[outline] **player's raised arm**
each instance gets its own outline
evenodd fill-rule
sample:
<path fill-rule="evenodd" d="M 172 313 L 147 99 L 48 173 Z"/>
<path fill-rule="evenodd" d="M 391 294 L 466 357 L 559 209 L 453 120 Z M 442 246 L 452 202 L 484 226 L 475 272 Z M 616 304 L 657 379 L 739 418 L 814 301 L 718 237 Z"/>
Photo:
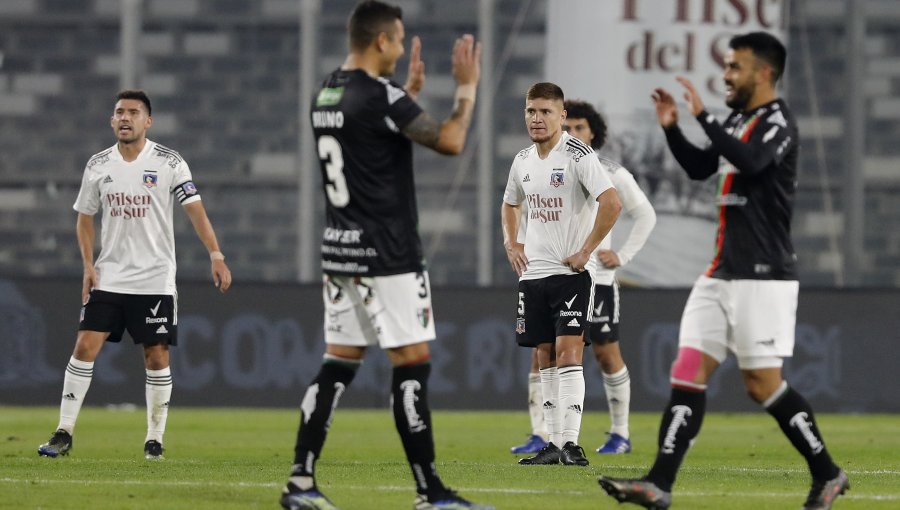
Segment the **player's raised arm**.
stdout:
<path fill-rule="evenodd" d="M 425 80 L 425 63 L 421 59 L 421 41 L 418 36 L 414 36 L 411 41 L 410 61 L 408 67 L 408 74 L 406 83 L 404 85 L 404 90 L 412 99 L 416 99 L 424 84 Z"/>
<path fill-rule="evenodd" d="M 403 133 L 409 138 L 442 154 L 454 155 L 462 152 L 470 125 L 475 102 L 477 86 L 480 75 L 481 44 L 475 42 L 473 35 L 467 34 L 456 40 L 453 51 L 453 75 L 457 85 L 455 96 L 454 110 L 446 120 L 440 123 L 424 111 L 403 129 Z"/>

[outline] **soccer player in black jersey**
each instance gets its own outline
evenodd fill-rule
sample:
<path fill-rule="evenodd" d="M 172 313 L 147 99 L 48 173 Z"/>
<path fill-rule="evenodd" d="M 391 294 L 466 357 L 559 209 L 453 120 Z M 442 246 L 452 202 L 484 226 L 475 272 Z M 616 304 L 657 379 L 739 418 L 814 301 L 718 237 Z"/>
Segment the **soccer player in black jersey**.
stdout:
<path fill-rule="evenodd" d="M 717 174 L 719 181 L 718 203 L 719 221 L 714 259 L 706 272 L 695 283 L 683 313 L 679 334 L 679 351 L 671 371 L 672 392 L 659 429 L 657 458 L 645 477 L 638 479 L 598 478 L 602 487 L 620 502 L 632 502 L 654 510 L 668 508 L 677 470 L 698 433 L 705 413 L 705 384 L 730 351 L 735 353 L 747 393 L 775 418 L 784 434 L 807 461 L 812 477 L 812 486 L 803 510 L 830 509 L 834 499 L 850 487 L 847 474 L 831 460 L 808 402 L 781 377 L 783 358 L 792 356 L 798 291 L 794 253 L 790 236 L 790 223 L 796 185 L 799 136 L 796 124 L 785 102 L 776 96 L 775 85 L 785 68 L 786 48 L 769 33 L 755 32 L 732 37 L 725 60 L 726 104 L 733 110 L 722 125 L 706 111 L 692 82 L 680 77 L 689 107 L 712 143 L 702 150 L 687 141 L 678 126 L 677 106 L 671 94 L 658 87 L 653 96 L 658 118 L 674 156 L 692 179 L 701 180 Z"/>
<path fill-rule="evenodd" d="M 401 9 L 375 0 L 358 3 L 348 22 L 349 53 L 342 67 L 326 77 L 312 102 L 311 117 L 322 172 L 326 204 L 325 230 L 321 249 L 324 285 L 326 354 L 320 371 L 307 389 L 301 404 L 301 417 L 292 469 L 280 501 L 285 509 L 332 509 L 336 506 L 317 489 L 314 469 L 340 397 L 351 383 L 369 345 L 377 345 L 385 350 L 393 367 L 391 397 L 394 419 L 418 490 L 413 503 L 416 510 L 455 508 L 493 509 L 467 501 L 445 486 L 437 473 L 427 387 L 430 370 L 429 342 L 435 338 L 429 282 L 419 236 L 412 163 L 412 141 L 447 155 L 462 152 L 471 120 L 480 70 L 480 46 L 470 34 L 457 39 L 453 51 L 452 72 L 457 85 L 454 110 L 445 122 L 435 121 L 416 104 L 414 97 L 424 83 L 424 66 L 419 58 L 420 41 L 413 37 L 409 78 L 404 88 L 389 79 L 404 51 L 404 28 Z"/>

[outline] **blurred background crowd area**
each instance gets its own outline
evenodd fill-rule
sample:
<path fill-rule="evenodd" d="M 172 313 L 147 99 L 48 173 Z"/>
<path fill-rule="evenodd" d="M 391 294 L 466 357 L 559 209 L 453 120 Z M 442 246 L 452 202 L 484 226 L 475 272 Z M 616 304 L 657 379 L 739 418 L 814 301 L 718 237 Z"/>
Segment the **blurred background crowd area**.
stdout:
<path fill-rule="evenodd" d="M 77 277 L 82 273 L 72 207 L 87 158 L 115 143 L 108 124 L 125 65 L 133 66 L 137 85 L 151 95 L 154 121 L 148 137 L 179 151 L 189 163 L 236 281 L 313 282 L 319 277 L 299 271 L 300 257 L 316 257 L 316 252 L 298 253 L 299 234 L 306 228 L 318 240 L 323 207 L 318 176 L 313 194 L 315 222 L 301 225 L 298 168 L 313 161 L 301 153 L 300 61 L 304 15 L 315 17 L 315 83 L 343 62 L 346 52 L 344 24 L 356 0 L 2 0 L 0 10 L 0 276 Z M 802 151 L 793 228 L 803 285 L 828 287 L 900 287 L 900 22 L 900 1 L 803 0 L 787 2 L 788 70 L 782 92 L 800 122 Z M 476 120 L 466 153 L 453 159 L 416 149 L 416 174 L 422 233 L 433 285 L 511 285 L 514 279 L 501 246 L 498 211 L 512 156 L 529 143 L 522 123 L 523 95 L 529 84 L 549 78 L 544 72 L 549 0 L 402 0 L 407 36 L 421 36 L 427 77 L 419 102 L 438 119 L 451 111 L 454 89 L 449 55 L 455 37 L 466 32 L 478 34 L 485 1 L 491 4 L 493 83 L 481 83 L 479 99 L 493 93 L 493 136 L 487 144 Z M 673 165 L 629 160 L 628 147 L 613 147 L 655 205 L 661 223 L 680 218 L 694 223 L 684 234 L 663 230 L 648 243 L 660 248 L 638 256 L 623 277 L 642 286 L 686 286 L 712 255 L 715 230 L 714 187 L 693 185 Z M 179 280 L 208 278 L 208 256 L 183 213 L 175 211 Z M 478 222 L 479 173 L 486 171 L 475 163 L 481 151 L 489 151 L 492 217 L 489 223 Z M 123 63 L 121 37 L 125 8 L 139 12 L 138 60 Z M 853 45 L 848 13 L 856 3 L 865 30 L 861 45 Z M 862 185 L 853 222 L 846 188 L 850 181 Z M 862 127 L 848 123 L 848 104 L 862 105 Z M 478 244 L 490 239 L 489 268 L 479 267 Z M 862 137 L 862 158 L 849 159 L 851 133 Z M 683 260 L 694 258 L 683 276 L 667 277 Z M 397 81 L 404 82 L 406 59 L 399 63 Z M 600 9 L 620 0 L 596 1 Z"/>

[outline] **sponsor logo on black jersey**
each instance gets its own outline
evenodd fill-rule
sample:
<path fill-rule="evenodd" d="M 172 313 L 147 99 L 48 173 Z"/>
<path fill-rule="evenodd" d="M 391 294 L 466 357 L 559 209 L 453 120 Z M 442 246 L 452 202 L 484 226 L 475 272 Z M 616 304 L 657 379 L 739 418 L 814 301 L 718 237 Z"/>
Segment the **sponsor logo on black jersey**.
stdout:
<path fill-rule="evenodd" d="M 316 99 L 316 107 L 327 106 L 332 106 L 339 103 L 344 93 L 344 86 L 339 87 L 329 88 L 323 88 L 319 93 Z"/>

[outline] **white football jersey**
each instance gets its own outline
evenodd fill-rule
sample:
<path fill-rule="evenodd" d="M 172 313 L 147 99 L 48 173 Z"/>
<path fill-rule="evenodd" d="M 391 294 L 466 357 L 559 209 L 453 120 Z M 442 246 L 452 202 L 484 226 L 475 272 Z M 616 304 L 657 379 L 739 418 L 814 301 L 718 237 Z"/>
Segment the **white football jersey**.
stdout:
<path fill-rule="evenodd" d="M 99 281 L 96 288 L 104 291 L 128 294 L 175 294 L 176 265 L 173 226 L 173 205 L 177 199 L 182 205 L 201 200 L 187 164 L 178 153 L 147 139 L 144 148 L 133 162 L 124 161 L 116 145 L 91 157 L 85 168 L 80 191 L 73 207 L 79 213 L 92 215 L 102 210 L 101 231 L 101 251 L 95 262 Z"/>
<path fill-rule="evenodd" d="M 521 204 L 527 209 L 527 225 L 520 225 L 520 229 L 525 229 L 525 254 L 528 260 L 527 269 L 519 279 L 524 280 L 537 279 L 559 274 L 573 274 L 572 270 L 563 264 L 562 260 L 576 253 L 583 245 L 592 230 L 597 211 L 597 197 L 613 185 L 590 146 L 564 132 L 557 144 L 543 160 L 539 158 L 536 144 L 520 151 L 513 161 L 503 199 L 507 203 L 515 206 Z M 595 263 L 592 256 L 588 263 L 588 268 Z"/>
<path fill-rule="evenodd" d="M 617 191 L 622 205 L 622 211 L 626 213 L 649 201 L 636 182 L 632 174 L 618 163 L 614 161 L 600 156 L 600 162 Z M 595 284 L 611 285 L 615 277 L 615 268 L 607 268 L 598 261 L 589 268 Z M 611 231 L 601 242 L 592 258 L 596 259 L 596 253 L 600 250 L 608 250 L 612 248 Z"/>

